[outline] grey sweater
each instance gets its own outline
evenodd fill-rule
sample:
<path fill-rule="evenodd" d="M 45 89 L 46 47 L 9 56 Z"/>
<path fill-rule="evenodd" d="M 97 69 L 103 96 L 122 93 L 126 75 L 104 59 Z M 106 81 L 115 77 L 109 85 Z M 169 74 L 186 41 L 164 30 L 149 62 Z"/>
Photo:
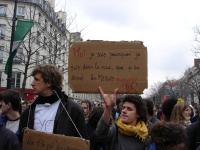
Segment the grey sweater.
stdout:
<path fill-rule="evenodd" d="M 124 135 L 119 132 L 116 125 L 112 125 L 110 126 L 106 125 L 102 118 L 101 118 L 98 123 L 95 133 L 98 138 L 102 138 L 101 137 L 108 140 L 108 142 L 109 150 L 144 150 L 145 148 L 145 143 L 144 143 L 134 136 L 130 136 Z"/>

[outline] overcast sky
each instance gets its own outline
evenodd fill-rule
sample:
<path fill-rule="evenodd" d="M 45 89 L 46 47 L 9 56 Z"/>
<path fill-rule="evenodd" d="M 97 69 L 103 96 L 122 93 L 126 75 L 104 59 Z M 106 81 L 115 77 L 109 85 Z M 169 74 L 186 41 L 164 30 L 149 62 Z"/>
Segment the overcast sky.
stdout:
<path fill-rule="evenodd" d="M 67 11 L 72 16 L 77 16 L 71 27 L 70 31 L 81 31 L 84 40 L 102 40 L 117 41 L 124 40 L 131 41 L 138 40 L 143 41 L 148 51 L 148 80 L 149 88 L 155 83 L 169 79 L 177 78 L 181 77 L 186 69 L 193 66 L 194 55 L 192 51 L 194 44 L 194 27 L 200 24 L 200 0 L 56 0 L 56 9 L 61 9 Z"/>

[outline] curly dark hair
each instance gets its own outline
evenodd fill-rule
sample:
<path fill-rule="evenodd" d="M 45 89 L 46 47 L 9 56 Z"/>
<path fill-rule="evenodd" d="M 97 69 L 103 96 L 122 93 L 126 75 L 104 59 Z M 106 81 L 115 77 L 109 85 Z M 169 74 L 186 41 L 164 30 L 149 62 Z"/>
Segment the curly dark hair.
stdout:
<path fill-rule="evenodd" d="M 123 103 L 128 102 L 133 103 L 135 105 L 137 114 L 139 115 L 138 121 L 142 121 L 146 122 L 147 120 L 147 112 L 146 107 L 141 96 L 137 95 L 126 95 L 123 100 Z"/>
<path fill-rule="evenodd" d="M 185 129 L 180 125 L 175 123 L 169 122 L 161 122 L 156 124 L 155 124 L 152 129 L 150 133 L 151 139 L 154 144 L 155 142 L 156 148 L 158 150 L 168 150 L 174 146 L 178 145 L 179 144 L 185 144 L 185 147 L 187 147 L 186 143 L 187 139 L 187 135 Z"/>
<path fill-rule="evenodd" d="M 35 66 L 37 67 L 33 70 L 31 75 L 34 76 L 39 73 L 40 73 L 45 83 L 47 83 L 51 84 L 51 89 L 57 89 L 61 90 L 62 88 L 63 76 L 59 69 L 55 66 L 54 65 L 44 64 L 46 65 L 41 65 Z"/>

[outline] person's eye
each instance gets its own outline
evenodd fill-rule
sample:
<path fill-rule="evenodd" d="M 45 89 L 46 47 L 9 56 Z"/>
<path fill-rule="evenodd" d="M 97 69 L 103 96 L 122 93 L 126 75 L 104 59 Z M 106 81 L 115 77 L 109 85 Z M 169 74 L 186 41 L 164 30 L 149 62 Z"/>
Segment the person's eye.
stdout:
<path fill-rule="evenodd" d="M 132 108 L 127 108 L 128 111 L 133 111 Z"/>

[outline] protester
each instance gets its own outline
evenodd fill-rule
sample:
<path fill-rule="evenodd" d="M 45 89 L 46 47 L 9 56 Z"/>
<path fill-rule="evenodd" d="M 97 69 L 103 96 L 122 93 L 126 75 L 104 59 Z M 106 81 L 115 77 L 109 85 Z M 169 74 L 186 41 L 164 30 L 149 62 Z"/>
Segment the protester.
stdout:
<path fill-rule="evenodd" d="M 82 108 L 84 112 L 85 121 L 87 124 L 89 117 L 89 116 L 92 110 L 92 105 L 90 101 L 88 100 L 84 100 L 80 102 Z"/>
<path fill-rule="evenodd" d="M 103 112 L 103 108 L 101 107 L 94 107 L 92 111 L 89 116 L 89 118 L 87 124 L 87 133 L 88 137 L 90 140 L 90 150 L 105 150 L 105 142 L 106 142 L 105 140 L 101 140 L 95 137 L 94 133 L 96 129 L 97 125 L 98 122 L 101 117 Z"/>
<path fill-rule="evenodd" d="M 69 97 L 61 91 L 62 87 L 63 77 L 61 72 L 55 66 L 51 65 L 39 65 L 33 70 L 32 75 L 33 77 L 32 86 L 34 94 L 39 95 L 36 99 L 30 106 L 22 115 L 20 120 L 19 133 L 20 140 L 22 140 L 23 132 L 26 127 L 39 131 L 70 136 L 81 137 L 86 137 L 86 128 L 84 120 L 84 116 L 83 111 L 79 105 L 73 101 L 73 99 Z"/>
<path fill-rule="evenodd" d="M 185 129 L 180 125 L 175 123 L 169 122 L 160 122 L 153 126 L 153 127 L 150 133 L 151 141 L 152 142 L 147 149 L 148 150 L 186 150 L 188 149 L 187 144 L 187 137 Z"/>
<path fill-rule="evenodd" d="M 104 93 L 101 87 L 99 87 L 100 91 L 105 103 L 105 106 L 103 114 L 101 118 L 98 123 L 95 133 L 97 137 L 105 137 L 104 139 L 108 141 L 107 145 L 109 146 L 109 150 L 144 150 L 145 148 L 145 142 L 147 139 L 148 135 L 148 131 L 147 126 L 146 127 L 145 123 L 147 120 L 146 115 L 146 111 L 141 97 L 137 95 L 126 95 L 124 99 L 123 100 L 123 106 L 121 112 L 120 118 L 117 120 L 116 124 L 110 124 L 111 115 L 112 111 L 113 108 L 116 103 L 116 95 L 117 89 L 115 90 L 113 94 L 104 94 Z"/>
<path fill-rule="evenodd" d="M 198 120 L 193 123 L 187 128 L 187 132 L 189 145 L 189 150 L 196 150 L 198 146 L 199 149 L 200 147 L 199 148 L 200 144 L 200 118 L 198 118 Z"/>
<path fill-rule="evenodd" d="M 190 106 L 192 111 L 193 109 L 193 115 L 191 115 L 191 120 L 190 118 L 191 123 L 192 123 L 198 120 L 200 112 L 199 104 L 195 104 L 194 107 L 191 105 Z"/>
<path fill-rule="evenodd" d="M 114 121 L 118 120 L 119 117 L 121 113 L 122 107 L 122 103 L 124 96 L 125 95 L 119 95 L 121 96 L 117 96 L 116 103 L 115 107 L 113 108 L 112 113 L 113 120 L 116 120 Z"/>
<path fill-rule="evenodd" d="M 168 121 L 166 122 L 170 121 L 171 113 L 175 104 L 177 103 L 177 99 L 175 98 L 170 98 L 165 101 L 163 103 L 161 107 L 162 107 L 161 110 L 162 108 L 162 113 L 161 120 Z"/>
<path fill-rule="evenodd" d="M 149 99 L 145 99 L 144 102 L 146 103 L 147 111 L 147 117 L 149 130 L 157 123 L 161 121 L 155 116 L 154 109 L 155 108 L 154 105 L 153 101 Z"/>
<path fill-rule="evenodd" d="M 187 127 L 191 124 L 190 120 L 191 114 L 191 110 L 190 106 L 186 104 L 183 101 L 182 103 L 178 103 L 175 105 L 174 106 L 174 107 L 171 114 L 170 119 L 170 121 L 175 123 L 180 124 L 184 127 L 186 128 Z"/>
<path fill-rule="evenodd" d="M 17 132 L 19 125 L 20 116 L 22 107 L 21 106 L 21 100 L 20 96 L 18 92 L 13 90 L 6 90 L 0 93 L 0 100 L 2 113 L 0 117 L 0 122 L 8 129 L 14 132 L 15 133 Z"/>

